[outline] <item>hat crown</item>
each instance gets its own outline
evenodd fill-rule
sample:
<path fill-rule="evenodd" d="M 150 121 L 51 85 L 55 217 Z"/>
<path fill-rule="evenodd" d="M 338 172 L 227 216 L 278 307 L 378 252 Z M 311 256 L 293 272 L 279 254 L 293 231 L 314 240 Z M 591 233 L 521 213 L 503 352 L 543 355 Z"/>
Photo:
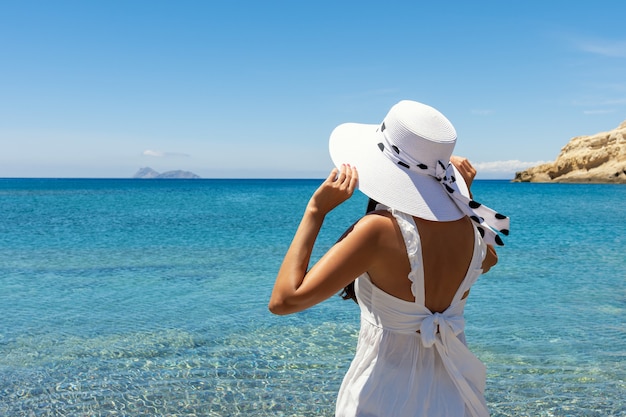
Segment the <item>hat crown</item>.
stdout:
<path fill-rule="evenodd" d="M 414 101 L 405 100 L 399 102 L 391 108 L 384 120 L 382 132 L 390 143 L 398 148 L 401 153 L 406 153 L 413 159 L 432 167 L 439 161 L 447 162 L 452 154 L 457 138 L 456 130 L 451 123 L 442 113 L 430 106 Z"/>

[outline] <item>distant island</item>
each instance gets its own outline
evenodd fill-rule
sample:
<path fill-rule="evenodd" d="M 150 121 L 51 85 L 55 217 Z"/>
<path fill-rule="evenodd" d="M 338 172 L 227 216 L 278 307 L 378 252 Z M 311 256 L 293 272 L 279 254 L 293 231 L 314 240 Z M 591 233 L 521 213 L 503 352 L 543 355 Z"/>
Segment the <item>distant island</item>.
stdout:
<path fill-rule="evenodd" d="M 137 172 L 132 178 L 137 179 L 200 179 L 201 177 L 193 173 L 188 171 L 176 170 L 160 173 L 156 171 L 149 167 L 143 167 L 145 168 L 140 168 Z"/>
<path fill-rule="evenodd" d="M 513 182 L 558 182 L 581 183 L 626 183 L 626 120 L 619 127 L 607 132 L 602 132 L 589 136 L 580 136 L 572 138 L 568 144 L 562 148 L 560 153 L 555 161 L 547 163 L 516 173 Z"/>

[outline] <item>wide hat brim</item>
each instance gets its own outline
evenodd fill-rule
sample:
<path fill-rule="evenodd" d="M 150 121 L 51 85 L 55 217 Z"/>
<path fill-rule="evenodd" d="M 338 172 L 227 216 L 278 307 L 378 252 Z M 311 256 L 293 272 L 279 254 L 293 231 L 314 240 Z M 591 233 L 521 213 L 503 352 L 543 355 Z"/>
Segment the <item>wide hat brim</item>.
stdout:
<path fill-rule="evenodd" d="M 377 202 L 410 215 L 433 221 L 451 221 L 461 219 L 465 215 L 453 201 L 446 190 L 436 178 L 430 175 L 407 170 L 399 166 L 385 155 L 377 146 L 383 140 L 379 125 L 351 123 L 344 123 L 335 128 L 331 134 L 329 142 L 330 155 L 334 165 L 339 169 L 344 163 L 356 167 L 359 176 L 358 187 L 360 191 Z M 469 197 L 469 191 L 457 168 L 453 167 L 458 191 Z"/>

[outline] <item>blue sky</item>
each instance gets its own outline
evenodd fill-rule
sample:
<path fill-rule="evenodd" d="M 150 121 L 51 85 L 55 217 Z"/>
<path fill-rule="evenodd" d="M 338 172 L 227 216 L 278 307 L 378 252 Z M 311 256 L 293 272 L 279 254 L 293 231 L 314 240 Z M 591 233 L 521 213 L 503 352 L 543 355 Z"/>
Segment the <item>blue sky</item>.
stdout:
<path fill-rule="evenodd" d="M 467 156 L 479 169 L 479 178 L 512 178 L 515 171 L 542 161 L 552 161 L 571 137 L 611 130 L 626 119 L 626 32 L 623 28 L 626 4 L 623 0 L 587 2 L 561 1 L 291 1 L 139 1 L 0 1 L 0 177 L 129 177 L 146 165 L 160 172 L 175 169 L 190 170 L 205 178 L 218 177 L 325 177 L 331 165 L 326 144 L 333 127 L 344 122 L 379 123 L 393 104 L 402 99 L 418 100 L 438 108 L 454 123 L 459 137 L 455 154 Z"/>

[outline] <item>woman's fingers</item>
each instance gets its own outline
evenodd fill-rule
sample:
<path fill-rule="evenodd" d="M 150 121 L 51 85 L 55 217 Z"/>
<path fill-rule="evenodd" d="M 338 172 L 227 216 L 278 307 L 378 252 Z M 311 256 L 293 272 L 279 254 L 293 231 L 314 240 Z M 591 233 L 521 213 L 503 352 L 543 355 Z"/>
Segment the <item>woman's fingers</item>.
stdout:
<path fill-rule="evenodd" d="M 470 187 L 476 175 L 476 170 L 467 158 L 452 155 L 450 161 L 458 170 L 464 179 L 468 187 Z"/>
<path fill-rule="evenodd" d="M 313 195 L 310 201 L 311 206 L 322 212 L 327 213 L 338 205 L 350 198 L 353 194 L 358 182 L 358 176 L 356 168 L 345 164 L 340 167 L 333 169 L 326 180 L 316 191 Z"/>
<path fill-rule="evenodd" d="M 345 180 L 347 174 L 346 173 L 346 164 L 342 165 L 339 173 L 339 177 L 338 180 L 341 181 Z"/>
<path fill-rule="evenodd" d="M 331 183 L 335 181 L 337 178 L 339 171 L 337 168 L 333 168 L 328 176 L 326 181 Z"/>
<path fill-rule="evenodd" d="M 356 168 L 349 165 L 342 165 L 337 178 L 336 184 L 343 189 L 345 189 L 352 193 L 356 187 L 358 176 Z"/>
<path fill-rule="evenodd" d="M 351 167 L 351 177 L 350 179 L 349 190 L 351 194 L 354 192 L 358 183 L 358 173 L 356 167 Z"/>

